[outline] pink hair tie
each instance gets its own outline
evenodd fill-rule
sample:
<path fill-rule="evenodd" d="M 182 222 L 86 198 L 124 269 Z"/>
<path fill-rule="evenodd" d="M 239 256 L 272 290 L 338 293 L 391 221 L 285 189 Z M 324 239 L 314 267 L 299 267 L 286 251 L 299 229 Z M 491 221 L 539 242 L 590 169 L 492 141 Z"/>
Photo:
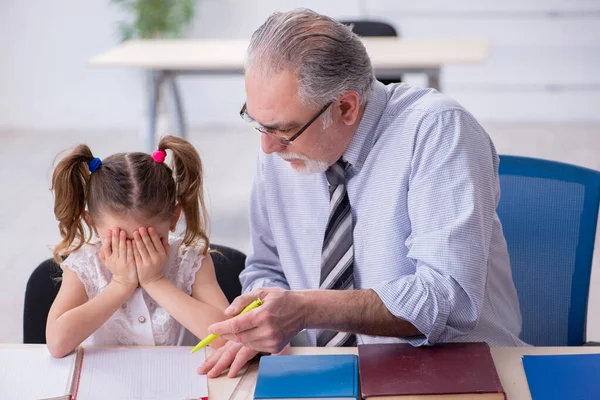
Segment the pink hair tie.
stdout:
<path fill-rule="evenodd" d="M 163 163 L 166 157 L 166 152 L 163 150 L 157 150 L 152 153 L 152 157 L 155 161 L 159 163 Z"/>

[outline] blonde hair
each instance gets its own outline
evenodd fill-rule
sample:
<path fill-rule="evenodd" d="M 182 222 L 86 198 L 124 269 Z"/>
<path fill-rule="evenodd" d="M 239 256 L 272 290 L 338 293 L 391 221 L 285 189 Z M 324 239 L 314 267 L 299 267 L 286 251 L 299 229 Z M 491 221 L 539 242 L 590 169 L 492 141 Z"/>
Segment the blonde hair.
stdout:
<path fill-rule="evenodd" d="M 59 228 L 62 240 L 54 249 L 54 257 L 57 262 L 62 262 L 61 257 L 78 250 L 82 245 L 91 241 L 93 228 L 84 217 L 86 207 L 92 219 L 107 211 L 124 216 L 132 213 L 143 218 L 149 217 L 167 220 L 173 217 L 179 204 L 185 219 L 186 225 L 183 242 L 188 245 L 201 241 L 204 245 L 204 255 L 208 253 L 209 241 L 207 233 L 208 218 L 204 201 L 202 163 L 197 151 L 189 142 L 175 136 L 165 136 L 160 141 L 158 149 L 164 151 L 170 151 L 172 155 L 172 166 L 155 161 L 150 154 L 139 152 L 114 154 L 104 159 L 100 167 L 91 174 L 87 163 L 95 159 L 88 146 L 83 144 L 77 146 L 57 164 L 52 177 L 52 188 L 55 198 L 54 213 L 59 223 Z"/>

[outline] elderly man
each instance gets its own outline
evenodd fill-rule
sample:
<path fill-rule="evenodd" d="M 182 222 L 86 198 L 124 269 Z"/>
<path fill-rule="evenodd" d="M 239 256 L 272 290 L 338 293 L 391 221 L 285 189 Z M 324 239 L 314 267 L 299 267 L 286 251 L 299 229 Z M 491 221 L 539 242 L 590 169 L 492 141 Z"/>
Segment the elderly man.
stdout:
<path fill-rule="evenodd" d="M 265 303 L 253 311 L 213 325 L 209 330 L 230 340 L 198 369 L 212 378 L 230 366 L 229 376 L 235 376 L 243 365 L 259 352 L 279 353 L 299 331 L 306 330 L 309 346 L 351 346 L 363 343 L 406 341 L 416 346 L 451 341 L 484 341 L 497 346 L 525 345 L 519 338 L 521 317 L 502 228 L 496 212 L 499 196 L 498 157 L 490 138 L 474 117 L 455 101 L 431 89 L 414 88 L 404 84 L 385 86 L 375 80 L 367 52 L 358 37 L 347 27 L 330 18 L 306 9 L 274 14 L 254 33 L 248 50 L 245 81 L 247 100 L 240 113 L 263 136 L 251 198 L 250 219 L 252 243 L 245 270 L 240 277 L 244 292 L 227 310 L 232 317 L 258 296 Z"/>

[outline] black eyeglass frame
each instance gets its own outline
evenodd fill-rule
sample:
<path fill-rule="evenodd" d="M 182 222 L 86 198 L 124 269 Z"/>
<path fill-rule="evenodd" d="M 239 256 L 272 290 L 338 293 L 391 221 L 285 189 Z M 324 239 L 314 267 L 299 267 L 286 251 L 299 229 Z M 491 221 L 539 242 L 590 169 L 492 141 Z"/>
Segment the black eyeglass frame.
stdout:
<path fill-rule="evenodd" d="M 282 145 L 289 146 L 317 120 L 335 101 L 331 101 L 324 106 L 318 113 L 297 132 L 292 137 L 288 138 L 269 132 L 258 127 L 252 126 L 255 130 L 262 134 L 269 135 L 274 137 L 279 140 Z M 244 121 L 248 122 L 249 117 L 246 112 L 247 110 L 246 104 L 245 102 L 240 111 L 240 116 Z"/>

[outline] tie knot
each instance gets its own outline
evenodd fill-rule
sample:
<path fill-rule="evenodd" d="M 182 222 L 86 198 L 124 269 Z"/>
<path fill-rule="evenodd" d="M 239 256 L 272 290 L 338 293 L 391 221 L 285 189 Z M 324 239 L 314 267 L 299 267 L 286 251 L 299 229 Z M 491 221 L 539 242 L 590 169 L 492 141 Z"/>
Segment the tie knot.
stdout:
<path fill-rule="evenodd" d="M 345 175 L 347 163 L 341 159 L 332 165 L 326 170 L 325 174 L 328 181 L 331 186 L 336 186 L 341 184 L 345 184 L 346 179 Z"/>

